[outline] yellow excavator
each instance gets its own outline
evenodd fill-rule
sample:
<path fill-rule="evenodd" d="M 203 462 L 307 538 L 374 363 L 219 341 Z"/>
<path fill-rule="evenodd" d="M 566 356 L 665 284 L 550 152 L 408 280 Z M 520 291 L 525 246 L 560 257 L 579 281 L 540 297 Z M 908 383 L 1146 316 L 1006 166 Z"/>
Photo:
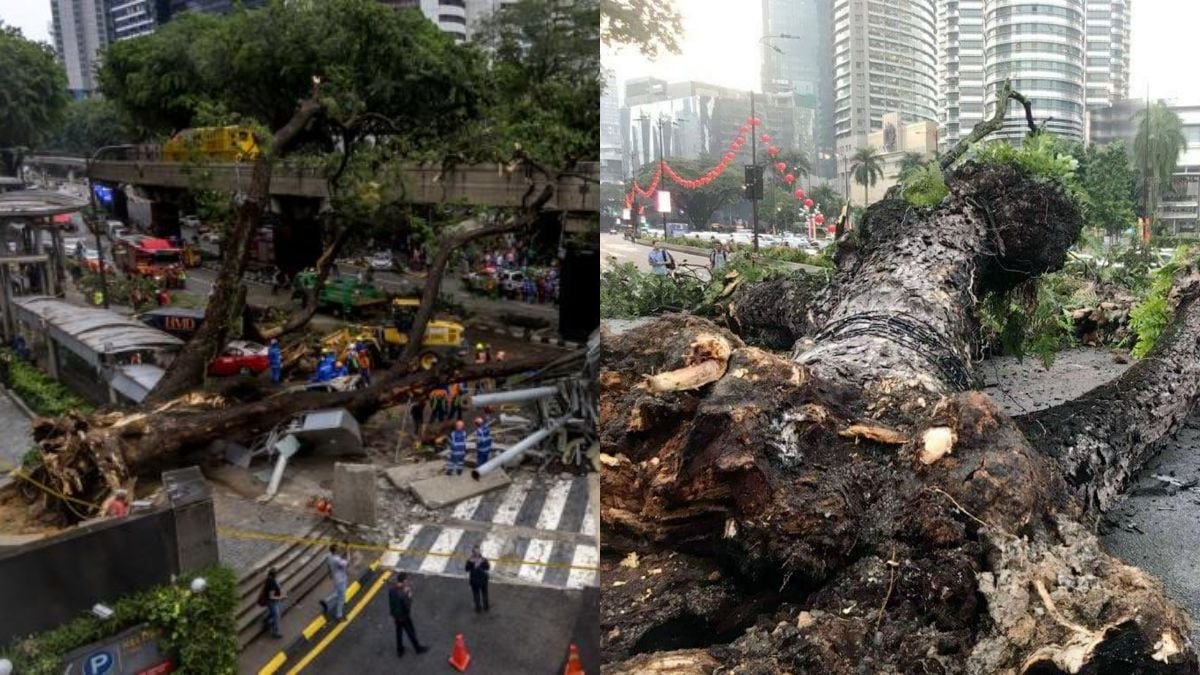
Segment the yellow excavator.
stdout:
<path fill-rule="evenodd" d="M 340 329 L 322 338 L 322 347 L 341 354 L 353 341 L 365 342 L 378 352 L 392 358 L 398 357 L 408 342 L 407 332 L 412 325 L 421 300 L 415 298 L 394 298 L 391 304 L 392 322 L 385 326 L 355 325 Z M 422 348 L 418 356 L 422 369 L 432 369 L 437 362 L 448 355 L 460 353 L 463 349 L 465 327 L 460 323 L 446 319 L 431 319 L 426 325 Z"/>

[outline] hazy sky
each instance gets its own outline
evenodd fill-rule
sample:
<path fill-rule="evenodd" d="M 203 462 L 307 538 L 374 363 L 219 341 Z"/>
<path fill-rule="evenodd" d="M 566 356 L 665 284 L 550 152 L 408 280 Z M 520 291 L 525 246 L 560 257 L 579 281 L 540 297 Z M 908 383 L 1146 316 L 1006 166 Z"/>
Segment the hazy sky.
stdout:
<path fill-rule="evenodd" d="M 19 27 L 27 38 L 33 39 L 50 43 L 51 0 L 0 0 L 0 20 L 6 24 Z"/>
<path fill-rule="evenodd" d="M 651 75 L 672 81 L 695 80 L 743 89 L 759 88 L 759 39 L 761 35 L 761 3 L 753 0 L 674 0 L 683 18 L 685 34 L 680 55 L 670 55 L 652 63 L 635 50 L 607 51 L 603 53 L 603 63 L 617 71 L 618 80 Z M 1200 24 L 1200 0 L 1133 0 L 1131 96 L 1144 96 L 1148 85 L 1151 97 L 1200 103 L 1200 78 L 1190 76 L 1197 29 Z M 778 40 L 773 43 L 786 52 L 788 40 Z"/>

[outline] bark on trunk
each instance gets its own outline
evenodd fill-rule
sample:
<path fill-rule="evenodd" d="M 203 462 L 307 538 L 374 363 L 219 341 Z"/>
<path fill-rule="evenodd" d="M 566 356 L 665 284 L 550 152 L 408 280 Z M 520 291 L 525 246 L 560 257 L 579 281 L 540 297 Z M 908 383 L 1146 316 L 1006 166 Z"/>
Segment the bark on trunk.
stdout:
<path fill-rule="evenodd" d="M 315 98 L 301 101 L 291 120 L 274 134 L 268 147 L 254 163 L 249 191 L 244 201 L 238 206 L 234 224 L 222 245 L 223 261 L 213 286 L 213 293 L 206 306 L 205 319 L 197 333 L 185 345 L 146 400 L 149 405 L 159 404 L 181 395 L 203 381 L 208 364 L 226 344 L 230 328 L 241 315 L 245 291 L 242 282 L 250 242 L 270 201 L 270 182 L 273 162 L 283 155 L 304 129 L 324 109 Z"/>
<path fill-rule="evenodd" d="M 812 343 L 801 342 L 791 361 L 744 345 L 737 337 L 701 319 L 671 317 L 610 340 L 601 376 L 602 504 L 606 555 L 671 550 L 716 561 L 746 599 L 774 592 L 773 607 L 759 612 L 755 625 L 727 646 L 647 656 L 615 666 L 615 672 L 652 672 L 670 658 L 701 664 L 708 657 L 734 673 L 972 672 L 976 673 L 1197 672 L 1186 616 L 1165 600 L 1159 583 L 1101 552 L 1053 459 L 1037 451 L 985 394 L 974 392 L 969 353 L 976 330 L 975 299 L 1059 267 L 1082 222 L 1078 210 L 1063 192 L 1011 168 L 967 166 L 948 181 L 952 196 L 934 210 L 886 199 L 868 209 L 855 254 L 837 274 L 817 315 L 825 318 Z M 716 334 L 733 346 L 720 379 L 699 389 L 654 393 L 643 385 L 646 376 L 695 364 L 695 349 Z M 637 647 L 617 639 L 629 628 L 653 635 L 659 627 L 606 588 L 603 613 L 604 655 L 610 662 L 636 656 Z M 648 575 L 645 598 L 671 592 L 667 575 Z M 643 643 L 643 650 L 673 648 Z"/>

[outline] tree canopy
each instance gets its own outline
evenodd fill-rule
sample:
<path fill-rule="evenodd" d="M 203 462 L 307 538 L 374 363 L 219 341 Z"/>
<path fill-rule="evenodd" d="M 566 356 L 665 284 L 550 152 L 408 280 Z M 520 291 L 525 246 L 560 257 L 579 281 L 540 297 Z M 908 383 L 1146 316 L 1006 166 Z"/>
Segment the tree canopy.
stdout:
<path fill-rule="evenodd" d="M 868 186 L 874 186 L 878 180 L 883 178 L 882 159 L 875 147 L 869 146 L 864 148 L 860 148 L 851 158 L 852 163 L 851 168 L 855 182 L 863 186 L 864 190 L 864 206 L 868 200 Z"/>
<path fill-rule="evenodd" d="M 135 138 L 127 117 L 114 102 L 103 98 L 90 98 L 70 101 L 60 123 L 40 147 L 44 149 L 77 155 L 90 156 L 98 149 L 104 146 L 131 143 Z"/>
<path fill-rule="evenodd" d="M 1139 112 L 1139 123 L 1134 142 L 1134 160 L 1141 177 L 1144 213 L 1151 215 L 1155 213 L 1162 193 L 1168 190 L 1180 153 L 1186 148 L 1187 142 L 1183 133 L 1181 119 L 1164 102 L 1158 101 L 1147 109 Z"/>
<path fill-rule="evenodd" d="M 67 79 L 62 69 L 56 62 L 53 50 L 49 45 L 26 39 L 20 30 L 0 23 L 0 158 L 7 173 L 16 174 L 20 153 L 14 149 L 37 146 L 57 123 L 67 103 Z"/>
<path fill-rule="evenodd" d="M 1136 216 L 1134 209 L 1136 202 L 1136 175 L 1131 165 L 1128 153 L 1122 141 L 1102 146 L 1091 145 L 1087 148 L 1082 163 L 1082 184 L 1087 196 L 1085 210 L 1087 224 L 1104 230 L 1110 234 L 1117 234 L 1134 225 Z"/>
<path fill-rule="evenodd" d="M 683 32 L 680 16 L 671 0 L 601 0 L 601 29 L 604 42 L 613 45 L 634 45 L 647 57 L 654 58 L 663 52 L 680 53 L 679 41 Z"/>

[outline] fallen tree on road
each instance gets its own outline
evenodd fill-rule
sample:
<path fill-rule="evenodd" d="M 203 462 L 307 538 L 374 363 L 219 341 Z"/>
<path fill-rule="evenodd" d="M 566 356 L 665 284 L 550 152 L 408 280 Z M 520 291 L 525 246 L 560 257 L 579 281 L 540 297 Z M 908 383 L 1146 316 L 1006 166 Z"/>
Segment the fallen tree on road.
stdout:
<path fill-rule="evenodd" d="M 603 578 L 602 629 L 605 673 L 710 672 L 1156 673 L 1199 673 L 1189 622 L 1151 576 L 1104 553 L 1089 524 L 1146 456 L 1147 446 L 1173 431 L 1197 400 L 1198 285 L 1182 275 L 1175 333 L 1164 337 L 1148 362 L 1088 401 L 1012 421 L 977 387 L 969 356 L 978 331 L 978 298 L 1010 291 L 1042 273 L 1058 269 L 1082 224 L 1078 206 L 1062 186 L 1009 165 L 967 164 L 947 174 L 950 196 L 930 209 L 889 198 L 870 207 L 856 244 L 839 253 L 839 272 L 806 312 L 784 322 L 788 331 L 803 330 L 791 360 L 745 345 L 738 336 L 700 318 L 671 316 L 606 341 L 601 377 Z M 1178 397 L 1161 416 L 1154 412 L 1167 394 Z M 615 562 L 637 553 L 634 574 Z M 683 556 L 699 576 L 671 565 Z"/>

